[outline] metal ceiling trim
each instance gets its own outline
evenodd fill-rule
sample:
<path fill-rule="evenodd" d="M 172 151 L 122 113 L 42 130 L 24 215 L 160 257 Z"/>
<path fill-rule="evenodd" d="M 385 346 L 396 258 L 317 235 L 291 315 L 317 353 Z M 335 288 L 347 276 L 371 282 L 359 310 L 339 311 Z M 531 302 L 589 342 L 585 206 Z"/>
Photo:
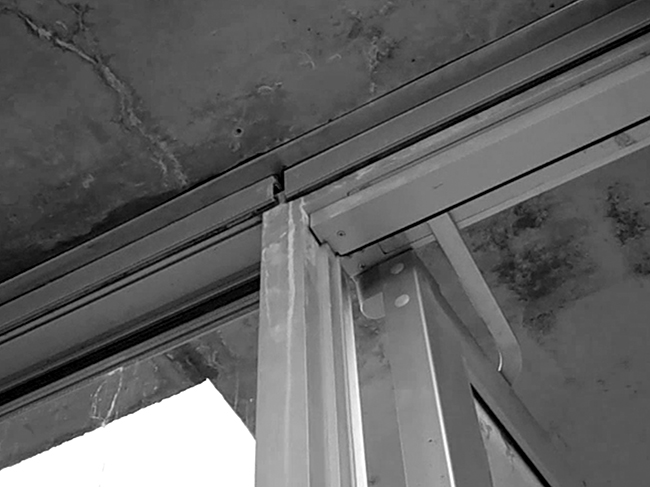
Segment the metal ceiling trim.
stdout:
<path fill-rule="evenodd" d="M 650 35 L 646 35 L 594 59 L 478 114 L 357 171 L 303 197 L 305 201 L 306 209 L 310 214 L 371 186 L 425 159 L 445 151 L 458 144 L 504 121 L 569 92 L 588 82 L 642 58 L 650 51 Z"/>
<path fill-rule="evenodd" d="M 124 262 L 135 259 L 134 254 L 144 241 L 156 242 L 159 250 L 151 249 L 152 256 L 173 249 L 187 241 L 198 238 L 202 235 L 217 232 L 264 210 L 273 204 L 277 180 L 273 177 L 267 177 L 237 190 L 230 175 L 211 181 L 177 197 L 101 235 L 43 263 L 0 284 L 0 316 L 4 317 L 3 304 L 57 281 L 56 287 L 62 287 L 61 278 L 85 266 L 100 276 L 107 271 L 100 268 L 112 267 L 114 272 L 126 272 L 136 264 Z M 97 265 L 96 260 L 109 256 Z M 0 331 L 4 320 L 0 318 Z"/>
<path fill-rule="evenodd" d="M 22 326 L 0 336 L 0 397 L 5 396 L 6 392 L 85 356 L 151 327 L 158 327 L 161 321 L 183 310 L 189 309 L 208 298 L 221 296 L 244 284 L 259 285 L 257 276 L 261 251 L 261 226 L 259 217 L 252 222 L 246 223 L 214 237 L 197 248 L 191 249 L 157 264 L 155 269 L 146 269 L 128 279 L 99 290 L 80 301 L 76 301 L 37 320 L 28 322 Z"/>
<path fill-rule="evenodd" d="M 85 377 L 83 369 L 96 367 L 97 363 L 112 363 L 131 348 L 150 341 L 157 342 L 167 326 L 171 328 L 181 326 L 198 313 L 208 313 L 214 306 L 226 306 L 234 299 L 240 299 L 243 293 L 255 293 L 259 287 L 259 265 L 261 249 L 261 213 L 277 203 L 275 196 L 276 178 L 268 178 L 237 193 L 208 205 L 75 270 L 0 305 L 0 404 L 20 402 L 23 395 L 44 394 L 69 375 Z M 138 221 L 125 224 L 125 229 L 137 229 Z M 125 230 L 119 227 L 117 235 L 125 235 Z M 87 249 L 81 249 L 82 260 Z"/>
<path fill-rule="evenodd" d="M 480 196 L 452 209 L 449 213 L 460 229 L 466 228 L 497 213 L 604 166 L 620 160 L 641 151 L 650 151 L 650 121 L 645 121 L 615 134 L 608 138 L 528 175 Z M 396 254 L 432 243 L 436 240 L 427 222 L 425 222 L 360 250 L 342 258 L 342 264 L 348 273 L 353 276 L 359 274 Z"/>
<path fill-rule="evenodd" d="M 616 132 L 641 121 L 650 114 L 650 58 L 645 57 L 618 70 L 586 84 L 582 87 L 510 119 L 465 141 L 420 162 L 395 175 L 311 214 L 312 229 L 320 240 L 328 243 L 339 255 L 347 255 L 456 207 L 478 196 L 562 158 L 579 148 L 598 142 Z"/>
<path fill-rule="evenodd" d="M 260 213 L 275 204 L 273 178 L 268 178 L 252 186 L 203 208 L 173 223 L 135 241 L 105 256 L 49 282 L 28 293 L 10 299 L 15 283 L 11 280 L 0 288 L 0 297 L 5 299 L 4 304 L 0 305 L 0 343 L 4 334 L 29 322 L 35 322 L 74 301 L 81 304 L 84 297 L 100 289 L 110 293 L 110 284 L 127 281 L 130 276 L 173 255 L 181 256 L 182 252 L 223 231 L 238 222 Z M 48 268 L 37 269 L 24 279 L 29 279 L 48 274 Z M 121 233 L 137 226 L 142 221 L 133 221 L 116 230 Z M 114 234 L 110 233 L 100 238 L 104 240 L 111 240 Z M 86 253 L 87 247 L 70 252 Z"/>
<path fill-rule="evenodd" d="M 228 304 L 215 304 L 211 310 L 205 311 L 199 315 L 187 318 L 179 316 L 175 318 L 179 322 L 168 329 L 158 331 L 155 336 L 128 347 L 124 347 L 107 357 L 100 358 L 91 363 L 87 360 L 83 367 L 74 367 L 64 374 L 60 373 L 53 380 L 41 381 L 46 384 L 31 384 L 27 381 L 17 388 L 0 395 L 0 419 L 8 418 L 39 402 L 53 399 L 72 392 L 95 378 L 111 372 L 121 367 L 126 367 L 134 363 L 146 360 L 171 350 L 180 345 L 212 332 L 218 327 L 226 326 L 238 319 L 258 313 L 259 296 L 256 291 Z"/>
<path fill-rule="evenodd" d="M 285 174 L 285 193 L 289 199 L 301 196 L 338 178 L 436 133 L 525 90 L 584 62 L 634 35 L 650 25 L 650 3 L 640 0 L 620 7 L 607 15 L 584 26 L 577 25 L 564 31 L 553 39 L 547 37 L 557 23 L 567 22 L 566 16 L 570 17 L 581 9 L 589 8 L 590 2 L 577 2 L 535 23 L 480 49 L 433 72 L 417 82 L 436 87 L 428 89 L 428 98 L 373 128 L 346 140 L 287 170 Z M 399 89 L 402 94 L 415 87 L 408 85 Z M 537 44 L 534 39 L 544 38 L 545 42 Z"/>

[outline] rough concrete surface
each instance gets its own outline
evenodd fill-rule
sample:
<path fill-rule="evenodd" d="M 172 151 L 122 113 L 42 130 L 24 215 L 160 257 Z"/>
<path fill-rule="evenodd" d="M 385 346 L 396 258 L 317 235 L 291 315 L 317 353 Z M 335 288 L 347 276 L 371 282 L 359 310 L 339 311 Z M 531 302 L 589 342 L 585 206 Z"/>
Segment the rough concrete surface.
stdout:
<path fill-rule="evenodd" d="M 186 189 L 330 121 L 478 47 L 568 4 L 571 0 L 435 0 L 338 0 L 283 0 L 226 2 L 209 0 L 121 0 L 77 2 L 66 0 L 0 0 L 0 239 L 0 282 L 159 204 Z"/>

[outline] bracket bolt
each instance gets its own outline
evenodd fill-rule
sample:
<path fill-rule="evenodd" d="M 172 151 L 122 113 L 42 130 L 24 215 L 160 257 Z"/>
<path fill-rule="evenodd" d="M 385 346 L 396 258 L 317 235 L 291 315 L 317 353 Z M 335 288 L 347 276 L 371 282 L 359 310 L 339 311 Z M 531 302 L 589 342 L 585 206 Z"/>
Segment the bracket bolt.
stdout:
<path fill-rule="evenodd" d="M 408 295 L 404 294 L 405 295 L 400 295 L 395 301 L 395 303 L 396 307 L 400 308 L 406 305 L 410 301 L 410 297 Z"/>

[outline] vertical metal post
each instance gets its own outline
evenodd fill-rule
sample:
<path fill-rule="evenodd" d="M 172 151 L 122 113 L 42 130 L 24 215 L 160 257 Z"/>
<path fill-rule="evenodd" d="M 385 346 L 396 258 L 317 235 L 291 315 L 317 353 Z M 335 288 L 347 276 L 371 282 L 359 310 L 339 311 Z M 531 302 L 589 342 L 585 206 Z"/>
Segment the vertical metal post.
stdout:
<path fill-rule="evenodd" d="M 258 365 L 256 487 L 366 487 L 366 479 L 355 349 L 350 305 L 347 290 L 343 285 L 339 263 L 326 246 L 319 246 L 309 231 L 308 219 L 300 200 L 276 207 L 264 215 Z"/>
<path fill-rule="evenodd" d="M 492 485 L 487 456 L 481 437 L 473 399 L 463 360 L 460 343 L 454 330 L 453 313 L 448 307 L 434 281 L 421 266 L 411 251 L 386 262 L 379 267 L 383 293 L 388 343 L 387 351 L 393 377 L 400 434 L 407 487 L 484 487 Z"/>
<path fill-rule="evenodd" d="M 338 445 L 340 449 L 339 456 L 341 468 L 340 477 L 340 484 L 327 484 L 343 487 L 364 487 L 368 485 L 362 422 L 362 415 L 353 318 L 350 295 L 352 291 L 344 280 L 340 263 L 329 248 L 321 247 L 322 276 L 329 274 L 330 294 L 330 304 L 324 298 L 321 303 L 326 306 L 324 314 L 326 318 L 322 327 L 323 333 L 327 338 L 331 326 L 331 336 L 333 364 L 333 379 L 329 384 L 329 390 L 325 391 L 327 396 L 336 397 Z M 327 320 L 327 310 L 332 318 Z"/>

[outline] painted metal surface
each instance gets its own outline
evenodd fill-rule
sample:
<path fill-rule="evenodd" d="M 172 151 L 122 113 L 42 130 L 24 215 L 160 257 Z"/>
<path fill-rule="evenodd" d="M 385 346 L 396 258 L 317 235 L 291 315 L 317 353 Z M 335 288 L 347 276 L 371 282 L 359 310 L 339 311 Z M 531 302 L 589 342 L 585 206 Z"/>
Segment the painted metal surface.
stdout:
<path fill-rule="evenodd" d="M 412 255 L 402 254 L 382 264 L 380 277 L 385 303 L 388 340 L 387 357 L 390 363 L 394 385 L 399 429 L 407 487 L 434 485 L 443 487 L 484 487 L 492 485 L 486 453 L 481 438 L 469 382 L 466 376 L 460 344 L 453 330 L 453 319 L 439 303 L 443 298 L 432 281 L 425 278 Z"/>
<path fill-rule="evenodd" d="M 507 121 L 482 134 L 439 154 L 424 160 L 419 164 L 312 214 L 312 226 L 316 234 L 322 241 L 326 241 L 339 253 L 345 255 L 450 209 L 497 186 L 516 179 L 574 151 L 644 119 L 650 112 L 650 59 L 645 58 L 590 83 L 576 91 L 560 97 L 523 115 Z"/>
<path fill-rule="evenodd" d="M 266 213 L 264 219 L 260 306 L 256 446 L 256 486 L 306 486 L 363 487 L 367 486 L 358 394 L 355 347 L 352 332 L 351 308 L 343 293 L 341 276 L 337 261 L 326 247 L 319 246 L 309 231 L 308 218 L 301 201 L 281 205 Z"/>

